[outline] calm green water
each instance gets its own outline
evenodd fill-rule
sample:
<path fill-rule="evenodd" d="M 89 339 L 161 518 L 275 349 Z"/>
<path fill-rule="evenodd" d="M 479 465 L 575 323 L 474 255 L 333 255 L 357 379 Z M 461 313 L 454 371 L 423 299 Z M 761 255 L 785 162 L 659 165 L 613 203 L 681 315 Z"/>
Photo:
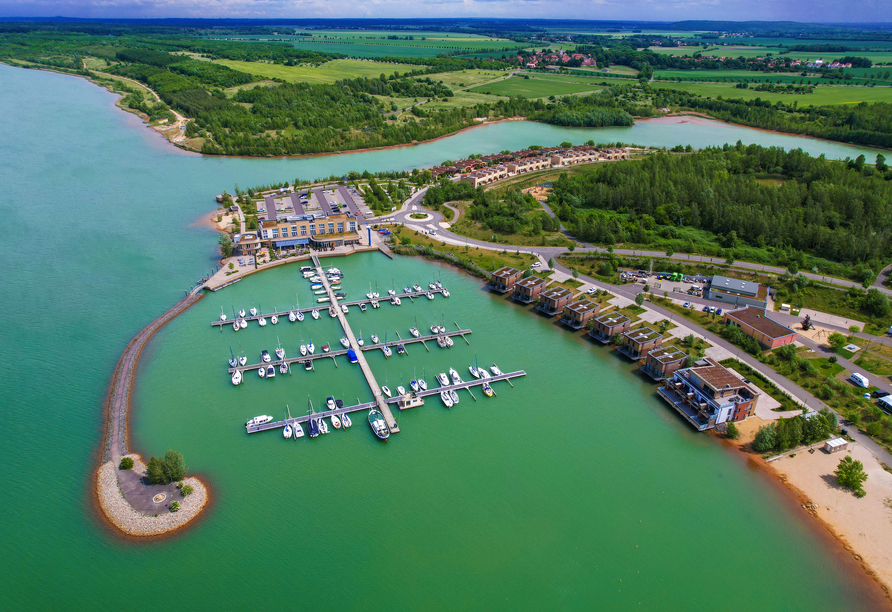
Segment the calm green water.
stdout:
<path fill-rule="evenodd" d="M 213 265 L 214 233 L 192 224 L 222 188 L 347 171 L 426 165 L 472 153 L 590 138 L 651 144 L 749 142 L 798 146 L 837 157 L 858 154 L 855 148 L 734 128 L 642 125 L 627 129 L 574 131 L 520 123 L 494 125 L 421 147 L 305 160 L 208 159 L 175 151 L 131 116 L 112 108 L 112 96 L 76 78 L 0 67 L 0 186 L 0 218 L 6 220 L 0 305 L 8 320 L 0 330 L 1 397 L 6 424 L 0 457 L 7 470 L 0 570 L 7 578 L 0 594 L 2 609 L 142 609 L 184 605 L 199 609 L 637 608 L 658 610 L 865 609 L 867 596 L 772 488 L 716 443 L 693 433 L 665 408 L 627 362 L 480 288 L 479 281 L 419 259 L 389 260 L 377 253 L 332 261 L 346 272 L 349 295 L 365 294 L 371 281 L 382 288 L 441 277 L 453 297 L 348 315 L 363 335 L 401 332 L 445 319 L 473 329 L 469 346 L 459 343 L 449 351 L 412 346 L 407 357 L 369 355 L 377 375 L 393 387 L 425 369 L 427 380 L 450 365 L 464 373 L 474 360 L 529 372 L 514 385 L 496 384 L 497 398 L 473 401 L 468 394 L 449 412 L 434 398 L 424 407 L 401 415 L 402 433 L 381 445 L 358 414 L 352 430 L 287 443 L 276 432 L 246 437 L 241 423 L 255 414 L 282 415 L 286 404 L 296 413 L 332 394 L 365 401 L 370 395 L 357 369 L 342 361 L 266 382 L 250 375 L 242 388 L 232 388 L 225 371 L 230 345 L 255 361 L 261 348 L 274 349 L 277 334 L 291 354 L 309 334 L 317 345 L 338 340 L 339 331 L 330 318 L 222 333 L 209 327 L 221 310 L 256 303 L 265 309 L 310 301 L 310 291 L 293 266 L 271 270 L 207 298 L 159 333 L 143 355 L 135 406 L 133 443 L 145 455 L 174 447 L 184 452 L 190 468 L 206 475 L 216 496 L 208 517 L 183 536 L 148 544 L 123 541 L 106 531 L 94 513 L 86 484 L 93 473 L 102 427 L 101 406 L 113 366 L 129 339 Z"/>

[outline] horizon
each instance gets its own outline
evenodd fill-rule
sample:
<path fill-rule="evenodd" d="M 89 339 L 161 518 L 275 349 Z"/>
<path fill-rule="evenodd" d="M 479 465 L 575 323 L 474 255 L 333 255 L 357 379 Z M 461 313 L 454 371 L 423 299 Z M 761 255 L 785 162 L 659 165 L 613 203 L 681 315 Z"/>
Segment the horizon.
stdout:
<path fill-rule="evenodd" d="M 881 27 L 892 23 L 890 14 L 882 21 L 877 19 L 885 7 L 875 0 L 849 5 L 841 5 L 825 0 L 776 2 L 772 0 L 741 2 L 734 0 L 670 0 L 666 3 L 647 0 L 571 0 L 560 2 L 549 0 L 522 0 L 524 17 L 517 17 L 518 3 L 512 0 L 435 0 L 359 3 L 340 3 L 336 6 L 316 0 L 263 0 L 245 3 L 226 0 L 187 0 L 183 2 L 168 0 L 64 0 L 0 0 L 0 20 L 61 20 L 68 19 L 91 20 L 130 20 L 139 21 L 183 19 L 194 20 L 308 21 L 313 20 L 392 20 L 473 19 L 525 21 L 623 22 L 664 25 L 687 21 L 708 21 L 746 23 L 789 22 L 803 24 Z M 598 19 L 579 19 L 578 14 L 596 12 Z M 822 21 L 802 19 L 808 15 L 822 16 Z M 645 21 L 634 18 L 646 13 L 654 18 Z M 288 15 L 300 11 L 301 16 Z"/>

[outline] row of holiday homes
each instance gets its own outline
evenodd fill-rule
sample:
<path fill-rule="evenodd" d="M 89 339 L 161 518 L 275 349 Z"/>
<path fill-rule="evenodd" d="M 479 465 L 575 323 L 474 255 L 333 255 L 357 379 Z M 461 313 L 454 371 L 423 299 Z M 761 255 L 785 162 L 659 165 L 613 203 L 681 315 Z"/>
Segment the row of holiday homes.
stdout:
<path fill-rule="evenodd" d="M 431 171 L 435 179 L 445 176 L 462 176 L 462 180 L 476 187 L 515 175 L 544 169 L 564 167 L 584 163 L 630 158 L 631 148 L 617 148 L 601 149 L 586 144 L 569 148 L 557 147 L 518 151 L 513 153 L 488 155 L 475 159 L 462 160 L 451 165 L 432 168 Z"/>
<path fill-rule="evenodd" d="M 689 363 L 688 355 L 676 346 L 663 346 L 664 334 L 645 325 L 633 328 L 631 318 L 615 310 L 599 316 L 601 305 L 584 298 L 574 298 L 571 290 L 561 287 L 548 288 L 548 280 L 533 276 L 524 278 L 521 271 L 511 267 L 504 267 L 492 273 L 489 288 L 500 293 L 510 293 L 513 299 L 524 304 L 538 302 L 535 309 L 549 316 L 560 315 L 562 323 L 575 330 L 591 326 L 588 336 L 604 344 L 614 342 L 622 355 L 640 363 L 639 369 L 655 381 L 665 381 L 658 394 L 669 403 L 692 425 L 701 432 L 727 422 L 740 421 L 752 415 L 761 392 L 740 376 L 708 358 Z M 744 333 L 756 339 L 768 350 L 796 341 L 796 332 L 769 318 L 765 310 L 749 305 L 725 312 L 723 316 L 724 323 L 738 325 Z"/>

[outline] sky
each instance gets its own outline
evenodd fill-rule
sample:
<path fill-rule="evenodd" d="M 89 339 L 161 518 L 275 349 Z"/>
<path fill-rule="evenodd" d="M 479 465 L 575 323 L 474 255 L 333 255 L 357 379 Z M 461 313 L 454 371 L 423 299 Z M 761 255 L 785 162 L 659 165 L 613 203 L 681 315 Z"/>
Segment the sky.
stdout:
<path fill-rule="evenodd" d="M 538 18 L 669 21 L 696 19 L 719 20 L 784 20 L 815 23 L 850 22 L 872 23 L 892 21 L 892 4 L 886 0 L 861 0 L 857 2 L 843 2 L 827 0 L 387 0 L 42 0 L 0 0 L 0 16 L 106 18 L 338 18 L 361 17 L 370 18 L 471 17 Z"/>

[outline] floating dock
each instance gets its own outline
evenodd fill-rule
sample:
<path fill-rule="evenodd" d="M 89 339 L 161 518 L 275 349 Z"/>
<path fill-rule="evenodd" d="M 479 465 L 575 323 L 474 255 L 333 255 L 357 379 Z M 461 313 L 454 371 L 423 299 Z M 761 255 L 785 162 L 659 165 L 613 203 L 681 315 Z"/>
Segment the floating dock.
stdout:
<path fill-rule="evenodd" d="M 366 402 L 333 410 L 320 412 L 253 426 L 247 428 L 247 433 L 251 434 L 270 430 L 283 428 L 289 424 L 302 424 L 307 422 L 312 418 L 317 419 L 326 418 L 337 415 L 362 411 L 366 411 L 379 405 L 379 402 Z M 426 397 L 439 395 L 441 391 L 469 389 L 476 386 L 480 386 L 484 383 L 492 383 L 504 381 L 526 375 L 525 371 L 520 370 L 515 372 L 505 373 L 485 379 L 476 379 L 457 384 L 434 388 L 412 394 L 418 397 Z M 389 411 L 389 406 L 397 403 L 400 397 L 384 398 L 383 403 L 387 406 Z"/>

